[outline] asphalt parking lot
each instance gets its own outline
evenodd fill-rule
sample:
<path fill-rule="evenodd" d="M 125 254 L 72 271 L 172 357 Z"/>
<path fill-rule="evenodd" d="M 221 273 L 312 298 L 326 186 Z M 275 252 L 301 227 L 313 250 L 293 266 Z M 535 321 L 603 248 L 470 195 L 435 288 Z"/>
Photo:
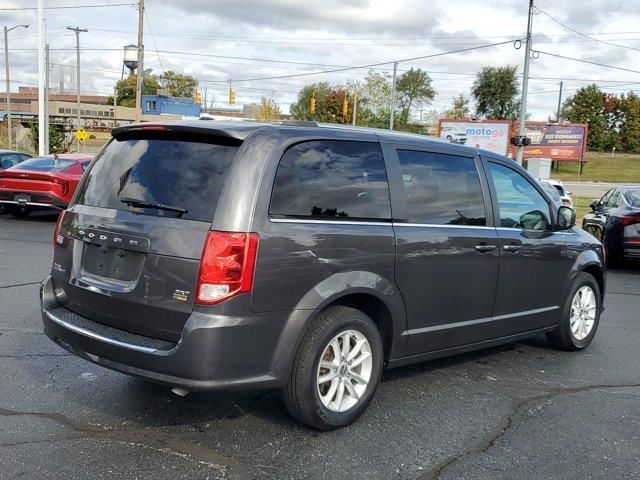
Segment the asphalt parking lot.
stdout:
<path fill-rule="evenodd" d="M 606 307 L 595 341 L 587 351 L 576 354 L 555 351 L 541 338 L 387 372 L 371 406 L 357 424 L 336 432 L 320 433 L 305 428 L 288 417 L 277 392 L 219 393 L 192 393 L 182 399 L 165 388 L 101 368 L 68 354 L 43 336 L 38 305 L 38 284 L 50 268 L 54 215 L 38 215 L 21 221 L 5 214 L 0 219 L 0 479 L 137 478 L 260 478 L 493 479 L 497 478 L 542 479 L 640 478 L 640 265 L 631 265 L 609 273 Z"/>

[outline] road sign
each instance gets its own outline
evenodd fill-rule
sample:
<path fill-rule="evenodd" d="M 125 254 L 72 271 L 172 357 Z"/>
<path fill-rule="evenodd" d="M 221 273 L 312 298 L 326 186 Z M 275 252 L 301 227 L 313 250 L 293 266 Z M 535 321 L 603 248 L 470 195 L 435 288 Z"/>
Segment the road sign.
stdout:
<path fill-rule="evenodd" d="M 75 131 L 74 135 L 77 140 L 84 143 L 88 138 L 89 136 L 87 132 L 83 128 L 79 128 L 79 129 Z"/>

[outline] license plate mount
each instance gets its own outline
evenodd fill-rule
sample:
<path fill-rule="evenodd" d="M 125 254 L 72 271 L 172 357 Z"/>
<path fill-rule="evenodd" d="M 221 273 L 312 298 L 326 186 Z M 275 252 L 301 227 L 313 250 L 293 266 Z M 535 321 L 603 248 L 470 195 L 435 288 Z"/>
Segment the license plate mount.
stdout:
<path fill-rule="evenodd" d="M 31 202 L 31 195 L 27 194 L 18 193 L 14 195 L 14 201 L 18 202 L 20 204 L 26 204 L 30 202 Z"/>

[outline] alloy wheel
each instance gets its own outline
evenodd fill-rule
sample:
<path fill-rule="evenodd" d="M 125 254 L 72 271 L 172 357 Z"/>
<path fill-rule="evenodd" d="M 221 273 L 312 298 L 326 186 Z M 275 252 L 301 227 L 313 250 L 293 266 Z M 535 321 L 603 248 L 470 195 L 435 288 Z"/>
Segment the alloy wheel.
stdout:
<path fill-rule="evenodd" d="M 347 330 L 338 334 L 328 343 L 323 351 L 319 364 L 317 374 L 317 389 L 322 404 L 329 410 L 335 412 L 343 412 L 355 406 L 365 393 L 371 379 L 373 362 L 371 348 L 368 340 L 363 334 L 355 330 Z"/>

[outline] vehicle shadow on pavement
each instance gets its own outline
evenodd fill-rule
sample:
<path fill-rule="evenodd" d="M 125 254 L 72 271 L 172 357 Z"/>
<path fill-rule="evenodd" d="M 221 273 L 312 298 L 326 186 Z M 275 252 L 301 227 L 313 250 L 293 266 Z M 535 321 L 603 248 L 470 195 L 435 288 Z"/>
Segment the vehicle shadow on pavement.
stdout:
<path fill-rule="evenodd" d="M 29 216 L 22 218 L 16 218 L 8 211 L 0 211 L 0 216 L 7 220 L 13 220 L 17 222 L 45 223 L 56 222 L 60 214 L 60 211 L 53 211 L 47 210 L 45 211 L 40 211 L 32 212 Z"/>

